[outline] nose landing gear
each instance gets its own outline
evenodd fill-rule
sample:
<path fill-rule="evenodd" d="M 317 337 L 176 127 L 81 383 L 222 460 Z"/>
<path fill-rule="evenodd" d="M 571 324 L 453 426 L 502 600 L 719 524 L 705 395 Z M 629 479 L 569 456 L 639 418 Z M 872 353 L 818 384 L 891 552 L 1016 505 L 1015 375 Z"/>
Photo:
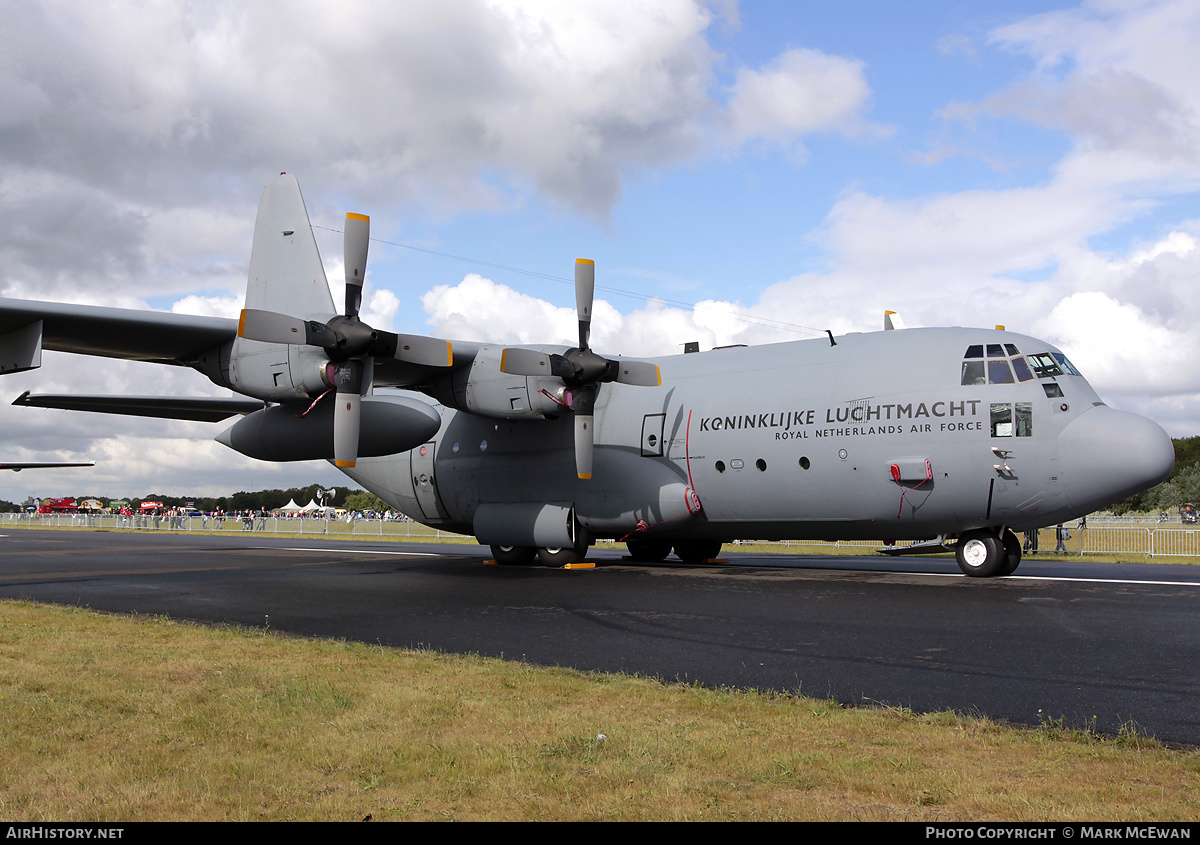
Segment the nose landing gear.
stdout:
<path fill-rule="evenodd" d="M 1021 559 L 1021 546 L 1015 535 L 1008 529 L 979 529 L 963 533 L 955 547 L 955 554 L 960 569 L 969 577 L 990 577 L 1010 575 L 1017 569 Z"/>

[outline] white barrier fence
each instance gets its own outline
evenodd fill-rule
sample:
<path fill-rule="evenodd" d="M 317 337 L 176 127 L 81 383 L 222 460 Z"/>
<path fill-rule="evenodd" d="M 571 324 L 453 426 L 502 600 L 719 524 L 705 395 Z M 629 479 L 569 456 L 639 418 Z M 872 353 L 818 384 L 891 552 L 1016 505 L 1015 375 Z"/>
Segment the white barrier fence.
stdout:
<path fill-rule="evenodd" d="M 222 534 L 238 532 L 306 535 L 363 536 L 423 539 L 437 539 L 463 536 L 450 532 L 444 532 L 409 520 L 356 519 L 352 521 L 269 516 L 263 517 L 226 516 L 219 518 L 203 516 L 131 516 L 71 514 L 1 514 L 0 525 L 11 526 L 149 531 L 156 530 Z"/>
<path fill-rule="evenodd" d="M 360 519 L 351 521 L 268 516 L 251 518 L 170 517 L 50 514 L 1 514 L 0 525 L 11 526 L 147 531 L 160 530 L 218 534 L 230 534 L 236 532 L 355 537 L 381 537 L 412 540 L 451 538 L 472 539 L 407 520 Z M 1170 524 L 1096 521 L 1083 530 L 1069 525 L 1070 538 L 1063 543 L 1067 554 L 1079 556 L 1090 554 L 1125 554 L 1143 557 L 1200 557 L 1200 528 Z M 802 553 L 815 553 L 846 549 L 872 551 L 882 546 L 878 541 L 782 541 L 767 544 Z M 1056 529 L 1051 527 L 1039 531 L 1039 555 L 1053 554 L 1057 544 Z"/>

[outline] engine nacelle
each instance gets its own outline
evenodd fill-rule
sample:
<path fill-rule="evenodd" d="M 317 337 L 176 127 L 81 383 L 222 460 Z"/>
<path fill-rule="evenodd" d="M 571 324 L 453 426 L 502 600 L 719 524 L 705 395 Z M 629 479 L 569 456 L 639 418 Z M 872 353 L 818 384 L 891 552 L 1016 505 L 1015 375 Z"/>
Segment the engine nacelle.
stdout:
<path fill-rule="evenodd" d="M 333 458 L 334 401 L 321 401 L 302 417 L 306 405 L 279 405 L 251 413 L 217 436 L 217 441 L 247 456 L 261 460 L 280 462 Z M 406 451 L 432 439 L 440 429 L 441 417 L 428 403 L 405 397 L 365 396 L 362 401 L 358 456 L 373 457 Z"/>
<path fill-rule="evenodd" d="M 327 374 L 328 359 L 324 351 L 315 347 L 260 342 L 243 338 L 236 338 L 229 359 L 228 372 L 229 384 L 234 390 L 266 401 L 286 403 L 311 399 L 325 391 L 332 384 Z"/>
<path fill-rule="evenodd" d="M 509 420 L 535 420 L 554 419 L 568 411 L 564 398 L 565 388 L 561 380 L 554 377 L 529 377 L 504 373 L 499 369 L 504 347 L 486 345 L 477 352 L 469 369 L 458 371 L 447 381 L 433 387 L 432 393 L 447 406 L 485 417 Z M 554 350 L 561 353 L 563 348 L 559 347 Z"/>

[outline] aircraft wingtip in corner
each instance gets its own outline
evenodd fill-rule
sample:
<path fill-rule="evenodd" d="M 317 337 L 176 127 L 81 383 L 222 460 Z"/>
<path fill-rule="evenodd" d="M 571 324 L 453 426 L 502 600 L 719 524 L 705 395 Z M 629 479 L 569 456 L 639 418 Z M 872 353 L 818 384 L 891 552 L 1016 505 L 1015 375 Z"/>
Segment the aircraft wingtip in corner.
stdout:
<path fill-rule="evenodd" d="M 596 264 L 588 258 L 575 261 L 578 345 L 525 347 L 462 342 L 375 330 L 360 319 L 370 217 L 348 212 L 345 225 L 346 291 L 340 312 L 332 301 L 296 179 L 283 174 L 265 188 L 256 222 L 245 305 L 239 321 L 0 299 L 0 348 L 7 372 L 38 368 L 42 348 L 191 367 L 241 397 L 21 396 L 16 404 L 179 419 L 238 420 L 215 439 L 262 461 L 329 460 L 372 492 L 417 521 L 477 537 L 501 564 L 578 561 L 597 537 L 624 541 L 636 560 L 711 560 L 732 539 L 939 539 L 953 545 L 961 570 L 974 577 L 1010 574 L 1020 563 L 1021 549 L 1013 532 L 1077 517 L 1165 479 L 1174 461 L 1171 440 L 1153 421 L 1109 409 L 1061 351 L 1042 341 L 998 328 L 906 328 L 896 312 L 885 312 L 884 331 L 644 360 L 604 356 L 589 346 Z M 404 393 L 376 393 L 376 387 L 403 388 Z"/>

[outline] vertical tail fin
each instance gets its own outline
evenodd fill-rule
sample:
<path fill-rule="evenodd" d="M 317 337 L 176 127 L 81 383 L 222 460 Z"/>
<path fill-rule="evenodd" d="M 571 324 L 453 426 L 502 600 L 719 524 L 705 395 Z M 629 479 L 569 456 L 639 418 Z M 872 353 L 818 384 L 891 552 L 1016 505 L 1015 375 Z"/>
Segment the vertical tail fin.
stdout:
<path fill-rule="evenodd" d="M 296 178 L 282 173 L 264 189 L 257 216 L 247 284 L 245 308 L 293 315 L 304 319 L 329 320 L 336 312 L 302 196 Z"/>

